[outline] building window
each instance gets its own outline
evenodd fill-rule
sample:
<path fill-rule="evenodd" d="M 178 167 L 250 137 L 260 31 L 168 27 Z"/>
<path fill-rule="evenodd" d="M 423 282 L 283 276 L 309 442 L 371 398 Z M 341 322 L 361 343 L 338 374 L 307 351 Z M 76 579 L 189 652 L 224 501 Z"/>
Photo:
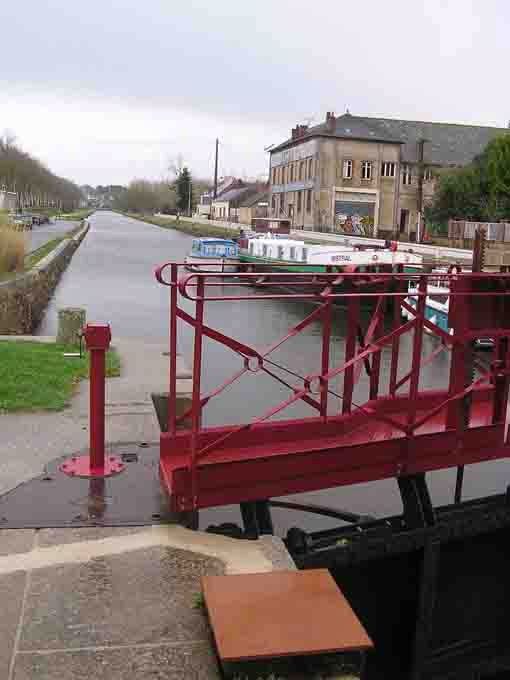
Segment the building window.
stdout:
<path fill-rule="evenodd" d="M 383 162 L 382 165 L 381 169 L 381 173 L 382 177 L 395 177 L 395 174 L 396 166 L 395 162 Z"/>
<path fill-rule="evenodd" d="M 272 197 L 272 201 L 271 206 L 273 211 L 275 210 L 276 206 L 276 197 L 274 194 Z"/>
<path fill-rule="evenodd" d="M 297 212 L 300 213 L 302 208 L 302 193 L 303 192 L 299 191 L 297 193 Z"/>
<path fill-rule="evenodd" d="M 411 185 L 412 181 L 411 169 L 410 165 L 406 164 L 405 163 L 402 167 L 402 181 L 403 185 Z"/>
<path fill-rule="evenodd" d="M 302 181 L 305 179 L 305 162 L 303 161 L 301 161 L 299 167 L 299 180 Z"/>
<path fill-rule="evenodd" d="M 313 159 L 310 158 L 308 161 L 308 178 L 311 179 L 313 178 Z"/>
<path fill-rule="evenodd" d="M 292 163 L 290 166 L 290 182 L 293 182 L 294 180 L 294 166 Z"/>
<path fill-rule="evenodd" d="M 312 193 L 312 191 L 311 190 L 307 190 L 306 203 L 306 209 L 307 213 L 311 213 Z"/>
<path fill-rule="evenodd" d="M 285 195 L 286 194 L 282 193 L 280 195 L 280 212 L 284 213 L 285 211 Z"/>
<path fill-rule="evenodd" d="M 353 161 L 349 159 L 343 161 L 343 178 L 346 179 L 352 179 L 353 169 Z"/>
<path fill-rule="evenodd" d="M 433 168 L 426 168 L 424 171 L 424 181 L 432 181 L 434 178 Z"/>
<path fill-rule="evenodd" d="M 291 261 L 296 259 L 296 248 L 297 247 L 294 246 L 290 247 L 290 251 L 289 253 Z"/>
<path fill-rule="evenodd" d="M 302 248 L 302 261 L 305 262 L 307 261 L 307 257 L 308 249 L 306 248 Z"/>
<path fill-rule="evenodd" d="M 361 171 L 361 179 L 364 180 L 371 180 L 372 178 L 372 162 L 368 161 L 364 161 L 362 162 Z"/>

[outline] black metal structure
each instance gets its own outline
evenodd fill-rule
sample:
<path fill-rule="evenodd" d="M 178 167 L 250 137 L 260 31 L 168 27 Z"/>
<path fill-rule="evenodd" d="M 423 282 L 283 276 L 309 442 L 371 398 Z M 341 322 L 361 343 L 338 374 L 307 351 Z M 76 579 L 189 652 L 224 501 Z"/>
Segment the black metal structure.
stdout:
<path fill-rule="evenodd" d="M 485 680 L 510 677 L 510 630 L 507 624 L 507 613 L 510 607 L 510 489 L 504 494 L 432 509 L 425 479 L 410 478 L 399 482 L 404 506 L 404 515 L 342 527 L 338 529 L 309 533 L 294 528 L 288 532 L 286 543 L 298 567 L 304 569 L 323 567 L 329 568 L 374 641 L 376 650 L 367 661 L 366 676 L 369 680 L 395 679 L 402 680 Z"/>

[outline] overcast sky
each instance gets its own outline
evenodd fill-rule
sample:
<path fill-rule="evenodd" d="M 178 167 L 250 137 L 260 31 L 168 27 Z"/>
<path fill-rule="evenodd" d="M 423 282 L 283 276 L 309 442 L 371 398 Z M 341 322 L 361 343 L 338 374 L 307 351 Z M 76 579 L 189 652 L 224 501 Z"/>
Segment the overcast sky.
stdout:
<path fill-rule="evenodd" d="M 256 0 L 14 0 L 0 0 L 1 41 L 0 128 L 13 131 L 24 148 L 39 157 L 55 172 L 83 184 L 126 183 L 134 177 L 160 178 L 168 174 L 167 167 L 180 154 L 196 176 L 212 177 L 215 137 L 220 137 L 220 174 L 256 175 L 267 171 L 266 146 L 282 141 L 297 122 L 322 121 L 327 110 L 343 113 L 347 106 L 354 114 L 506 126 L 510 117 L 510 91 L 508 87 L 510 4 L 507 0 L 387 0 L 383 2 L 343 0 Z"/>

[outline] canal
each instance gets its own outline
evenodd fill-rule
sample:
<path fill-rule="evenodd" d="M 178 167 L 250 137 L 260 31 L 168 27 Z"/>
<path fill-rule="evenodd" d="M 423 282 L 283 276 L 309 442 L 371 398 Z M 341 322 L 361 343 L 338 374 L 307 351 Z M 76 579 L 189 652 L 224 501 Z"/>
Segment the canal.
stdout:
<path fill-rule="evenodd" d="M 39 329 L 40 334 L 55 334 L 58 308 L 66 306 L 85 307 L 89 321 L 111 323 L 113 337 L 141 338 L 159 341 L 168 337 L 168 290 L 154 281 L 154 266 L 169 260 L 182 261 L 190 248 L 191 237 L 180 232 L 164 229 L 111 212 L 100 211 L 90 217 L 91 229 L 63 276 Z M 206 323 L 246 343 L 263 347 L 283 336 L 312 309 L 308 303 L 270 300 L 261 302 L 217 302 L 206 305 Z M 204 419 L 207 424 L 247 422 L 289 396 L 289 390 L 267 376 L 250 373 L 206 406 Z M 299 501 L 333 506 L 362 514 L 382 516 L 401 512 L 401 502 L 396 483 L 393 479 L 299 495 Z M 320 328 L 311 326 L 281 346 L 273 356 L 274 361 L 300 375 L 320 368 Z M 464 489 L 465 499 L 504 491 L 510 478 L 508 462 L 499 461 L 470 467 L 466 471 Z M 216 387 L 241 367 L 241 360 L 229 350 L 206 339 L 203 378 L 205 389 Z M 292 525 L 310 530 L 333 527 L 337 522 L 325 518 L 276 509 L 273 515 L 278 533 L 282 534 Z M 456 475 L 451 470 L 433 473 L 428 476 L 434 504 L 452 503 Z M 448 356 L 444 353 L 423 370 L 420 387 L 444 387 L 448 372 Z M 344 313 L 339 306 L 335 311 L 331 350 L 333 363 L 341 361 L 344 351 Z M 201 512 L 201 527 L 228 521 L 239 521 L 238 508 L 219 508 Z M 192 351 L 191 335 L 188 328 L 180 328 L 179 351 L 190 360 Z M 410 365 L 410 337 L 406 336 L 401 345 L 401 373 Z M 282 417 L 310 415 L 310 408 L 303 402 L 286 409 Z M 365 376 L 357 386 L 354 398 L 359 404 L 366 400 L 367 380 Z M 383 386 L 388 381 L 389 357 L 386 353 L 382 359 Z M 427 355 L 435 346 L 435 339 L 425 337 L 425 351 Z M 340 408 L 340 400 L 331 399 L 331 412 Z M 335 390 L 342 390 L 340 380 Z M 193 304 L 189 302 L 189 311 L 193 312 Z"/>

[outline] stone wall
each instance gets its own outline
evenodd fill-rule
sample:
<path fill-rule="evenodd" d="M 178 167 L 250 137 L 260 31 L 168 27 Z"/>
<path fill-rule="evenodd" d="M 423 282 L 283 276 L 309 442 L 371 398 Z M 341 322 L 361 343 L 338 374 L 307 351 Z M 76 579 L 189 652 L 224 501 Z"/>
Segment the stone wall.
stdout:
<path fill-rule="evenodd" d="M 30 270 L 7 281 L 0 282 L 0 334 L 30 334 L 35 330 L 42 318 L 43 314 L 63 271 L 65 270 L 74 253 L 87 233 L 89 226 L 85 225 L 75 236 L 63 240 L 54 250 L 41 260 Z"/>

